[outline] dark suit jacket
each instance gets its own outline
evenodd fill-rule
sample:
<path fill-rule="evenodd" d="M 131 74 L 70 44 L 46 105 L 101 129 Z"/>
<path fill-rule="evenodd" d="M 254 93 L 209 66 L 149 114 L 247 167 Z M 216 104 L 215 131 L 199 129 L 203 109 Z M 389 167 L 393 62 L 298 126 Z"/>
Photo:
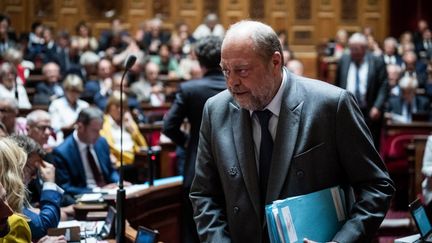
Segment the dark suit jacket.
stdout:
<path fill-rule="evenodd" d="M 368 70 L 367 81 L 366 96 L 367 110 L 369 110 L 373 107 L 377 107 L 378 109 L 383 110 L 385 101 L 387 97 L 388 92 L 387 81 L 387 74 L 385 64 L 382 58 L 376 57 L 369 53 L 366 53 L 365 59 L 368 63 Z M 347 85 L 347 81 L 348 73 L 351 62 L 351 58 L 349 54 L 344 54 L 339 62 L 337 71 L 336 76 L 335 85 L 344 89 L 346 89 Z"/>
<path fill-rule="evenodd" d="M 181 84 L 173 104 L 166 116 L 164 120 L 164 124 L 163 133 L 180 146 L 184 146 L 187 144 L 185 163 L 183 178 L 183 186 L 190 189 L 195 172 L 195 162 L 199 136 L 199 131 L 201 123 L 203 107 L 207 99 L 227 88 L 226 87 L 225 79 L 221 71 L 213 71 L 208 73 L 201 79 L 188 81 Z M 179 129 L 185 118 L 187 118 L 191 126 L 190 136 Z"/>
<path fill-rule="evenodd" d="M 54 149 L 53 153 L 55 157 L 56 175 L 56 183 L 68 193 L 74 195 L 91 192 L 91 189 L 87 187 L 84 169 L 77 143 L 75 141 L 73 136 L 68 136 L 63 143 Z M 94 149 L 98 158 L 102 173 L 106 182 L 109 183 L 114 183 L 119 181 L 119 174 L 112 166 L 109 155 L 110 155 L 108 144 L 104 138 L 100 137 L 94 145 Z"/>
<path fill-rule="evenodd" d="M 350 212 L 350 218 L 334 237 L 336 242 L 366 242 L 374 235 L 386 213 L 394 190 L 393 184 L 378 153 L 374 148 L 372 140 L 353 97 L 349 92 L 326 83 L 289 74 L 283 95 L 275 139 L 266 197 L 267 204 L 275 200 L 308 193 L 337 185 L 351 186 L 358 197 Z M 254 150 L 250 112 L 239 107 L 227 90 L 207 100 L 204 110 L 197 156 L 196 172 L 190 195 L 195 211 L 194 215 L 201 241 L 206 242 L 261 242 L 262 232 L 265 228 L 263 209 L 260 205 L 259 181 Z"/>

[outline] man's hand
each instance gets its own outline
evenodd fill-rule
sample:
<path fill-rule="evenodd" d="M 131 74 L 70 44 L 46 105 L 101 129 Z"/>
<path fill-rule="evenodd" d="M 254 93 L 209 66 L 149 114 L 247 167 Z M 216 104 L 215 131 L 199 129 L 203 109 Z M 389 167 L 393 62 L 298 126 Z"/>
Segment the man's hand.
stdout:
<path fill-rule="evenodd" d="M 39 168 L 40 174 L 41 177 L 44 182 L 54 182 L 55 180 L 55 167 L 51 164 L 44 161 L 43 160 Z"/>
<path fill-rule="evenodd" d="M 372 107 L 370 111 L 369 116 L 372 120 L 378 120 L 381 116 L 381 112 L 378 108 L 374 107 Z"/>

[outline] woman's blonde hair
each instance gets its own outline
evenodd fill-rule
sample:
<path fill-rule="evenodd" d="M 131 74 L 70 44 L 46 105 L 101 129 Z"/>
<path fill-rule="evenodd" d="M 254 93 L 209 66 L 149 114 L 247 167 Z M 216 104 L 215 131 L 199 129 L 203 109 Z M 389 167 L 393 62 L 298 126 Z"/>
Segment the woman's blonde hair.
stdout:
<path fill-rule="evenodd" d="M 122 99 L 121 99 L 120 96 L 121 92 L 116 90 L 112 93 L 107 102 L 107 104 L 105 108 L 105 114 L 108 114 L 110 110 L 110 107 L 114 105 L 119 106 L 120 106 L 121 100 L 122 100 L 123 100 L 123 109 L 126 111 L 128 107 L 127 98 L 126 94 L 124 92 L 122 95 Z"/>
<path fill-rule="evenodd" d="M 24 183 L 22 178 L 23 170 L 27 160 L 27 156 L 23 149 L 18 146 L 12 139 L 6 137 L 4 138 L 0 138 L 0 181 L 5 189 L 7 194 L 6 199 L 7 202 L 14 212 L 21 213 L 23 208 L 26 203 L 26 187 Z"/>

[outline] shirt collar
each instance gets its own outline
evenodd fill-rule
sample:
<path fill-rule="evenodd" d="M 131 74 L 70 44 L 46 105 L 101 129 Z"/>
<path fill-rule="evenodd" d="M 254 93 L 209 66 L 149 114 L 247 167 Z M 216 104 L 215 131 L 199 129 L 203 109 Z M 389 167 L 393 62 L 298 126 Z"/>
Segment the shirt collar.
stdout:
<path fill-rule="evenodd" d="M 278 117 L 279 116 L 282 100 L 282 98 L 285 86 L 286 86 L 287 78 L 287 73 L 285 69 L 285 67 L 282 71 L 283 77 L 282 76 L 282 81 L 277 93 L 276 94 L 271 101 L 263 110 L 267 109 L 271 111 L 273 115 L 274 115 Z M 253 112 L 254 111 L 250 111 L 250 115 L 252 116 Z"/>
<path fill-rule="evenodd" d="M 87 144 L 80 140 L 77 134 L 77 130 L 75 129 L 73 133 L 73 137 L 78 146 L 79 150 L 80 151 L 81 151 L 87 148 L 87 146 L 91 146 L 89 147 L 92 148 L 92 145 L 91 144 Z"/>

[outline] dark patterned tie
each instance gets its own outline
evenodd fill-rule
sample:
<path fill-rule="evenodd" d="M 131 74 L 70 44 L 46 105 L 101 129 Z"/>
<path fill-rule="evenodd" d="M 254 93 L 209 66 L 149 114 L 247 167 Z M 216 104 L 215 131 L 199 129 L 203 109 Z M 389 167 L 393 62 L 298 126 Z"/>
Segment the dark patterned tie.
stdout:
<path fill-rule="evenodd" d="M 260 190 L 260 196 L 261 202 L 264 207 L 265 204 L 266 192 L 271 162 L 273 149 L 273 140 L 271 134 L 269 130 L 269 121 L 273 113 L 267 109 L 262 111 L 256 111 L 254 112 L 257 116 L 259 120 L 261 128 L 261 139 L 260 143 L 259 164 Z"/>
<path fill-rule="evenodd" d="M 90 146 L 87 146 L 87 159 L 94 177 L 95 181 L 97 186 L 102 187 L 106 184 L 102 175 L 99 169 L 96 164 L 96 162 L 92 153 L 91 154 Z"/>

